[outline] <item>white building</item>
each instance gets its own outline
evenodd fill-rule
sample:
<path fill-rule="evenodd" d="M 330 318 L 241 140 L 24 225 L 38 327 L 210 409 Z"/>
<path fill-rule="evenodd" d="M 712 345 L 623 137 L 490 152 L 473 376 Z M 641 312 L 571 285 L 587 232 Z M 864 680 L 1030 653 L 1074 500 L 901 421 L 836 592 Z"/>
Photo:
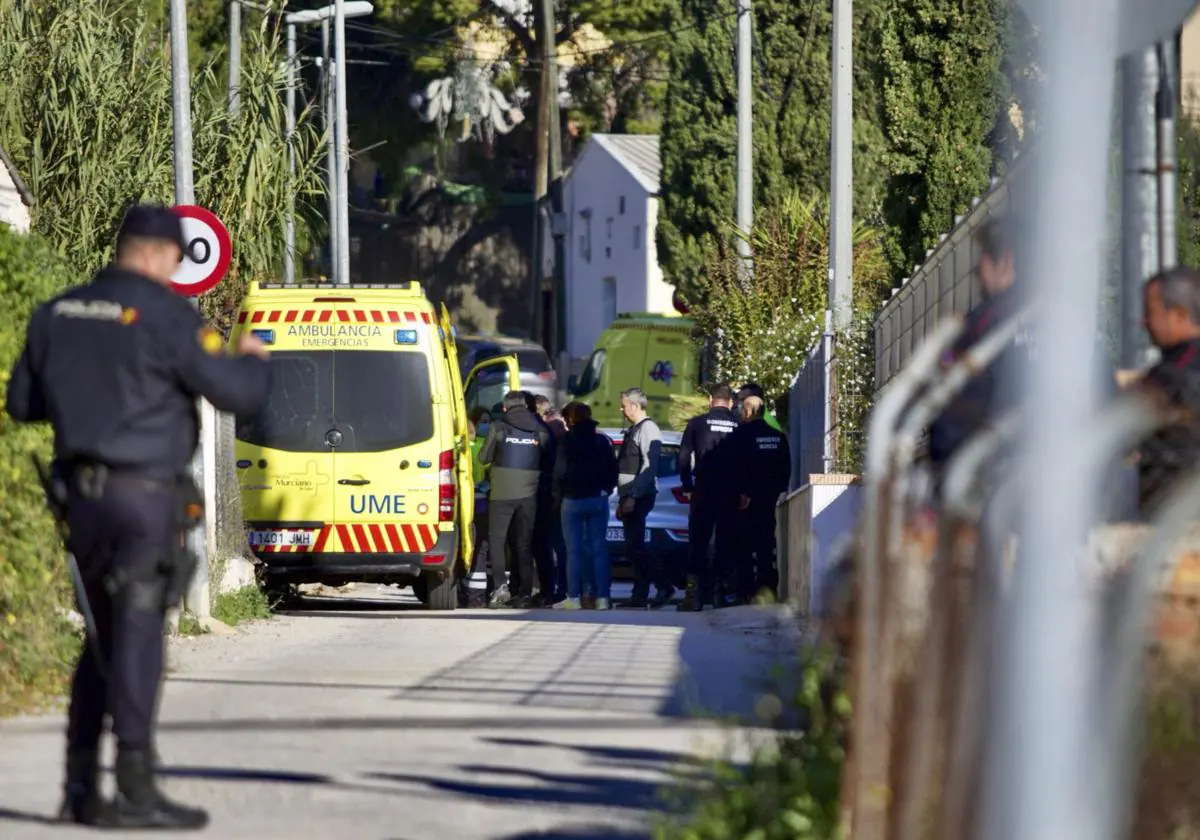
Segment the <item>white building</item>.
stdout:
<path fill-rule="evenodd" d="M 655 241 L 661 166 L 658 135 L 594 134 L 564 180 L 564 203 L 567 227 L 565 279 L 567 304 L 567 348 L 573 360 L 586 359 L 603 330 L 622 312 L 673 312 L 673 288 L 665 282 L 657 258 Z"/>
<path fill-rule="evenodd" d="M 34 203 L 32 195 L 18 173 L 14 164 L 2 147 L 0 147 L 0 224 L 5 224 L 17 232 L 24 234 L 29 233 L 31 222 L 30 210 Z"/>

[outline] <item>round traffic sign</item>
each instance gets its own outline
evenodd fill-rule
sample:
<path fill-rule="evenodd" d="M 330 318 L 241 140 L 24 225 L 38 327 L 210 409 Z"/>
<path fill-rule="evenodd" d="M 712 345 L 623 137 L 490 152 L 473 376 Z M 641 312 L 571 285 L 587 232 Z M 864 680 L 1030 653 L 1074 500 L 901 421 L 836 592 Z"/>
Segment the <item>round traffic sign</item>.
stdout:
<path fill-rule="evenodd" d="M 232 260 L 232 243 L 228 231 L 220 220 L 207 209 L 194 205 L 176 205 L 171 210 L 181 218 L 187 247 L 183 260 L 171 280 L 172 287 L 179 294 L 190 297 L 201 295 L 217 286 L 228 270 Z"/>

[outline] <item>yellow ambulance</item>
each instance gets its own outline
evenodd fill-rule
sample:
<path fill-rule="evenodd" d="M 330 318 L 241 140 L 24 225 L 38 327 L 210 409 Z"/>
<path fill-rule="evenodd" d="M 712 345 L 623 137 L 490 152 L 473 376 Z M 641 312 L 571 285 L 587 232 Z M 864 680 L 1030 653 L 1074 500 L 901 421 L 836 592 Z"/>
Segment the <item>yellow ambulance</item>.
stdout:
<path fill-rule="evenodd" d="M 293 285 L 252 283 L 235 319 L 230 342 L 248 330 L 263 340 L 272 353 L 273 383 L 266 409 L 256 417 L 237 420 L 236 459 L 249 545 L 261 563 L 269 591 L 291 584 L 369 582 L 409 585 L 429 609 L 446 610 L 457 607 L 456 578 L 468 571 L 473 552 L 474 486 L 464 391 L 452 327 L 444 306 L 436 310 L 418 283 L 351 285 Z M 511 387 L 518 388 L 519 372 L 515 357 L 490 358 L 469 371 L 467 388 L 480 371 L 505 371 Z"/>
<path fill-rule="evenodd" d="M 597 423 L 602 427 L 621 428 L 625 422 L 620 409 L 620 392 L 638 386 L 647 394 L 649 415 L 662 429 L 668 429 L 672 395 L 687 396 L 696 393 L 701 376 L 701 350 L 693 335 L 695 323 L 692 319 L 670 314 L 628 313 L 619 315 L 598 339 L 582 373 L 578 378 L 573 377 L 568 389 L 573 396 L 588 404 Z"/>

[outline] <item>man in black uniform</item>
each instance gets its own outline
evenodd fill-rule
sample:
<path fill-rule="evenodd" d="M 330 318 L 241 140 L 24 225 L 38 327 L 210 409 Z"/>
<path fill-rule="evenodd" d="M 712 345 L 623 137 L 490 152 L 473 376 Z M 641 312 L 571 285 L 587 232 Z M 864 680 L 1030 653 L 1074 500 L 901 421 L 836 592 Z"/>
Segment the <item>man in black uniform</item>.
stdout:
<path fill-rule="evenodd" d="M 740 395 L 742 422 L 726 439 L 720 462 L 722 474 L 729 479 L 736 496 L 737 514 L 737 547 L 735 570 L 739 600 L 749 602 L 764 588 L 777 595 L 778 575 L 775 565 L 775 508 L 780 495 L 786 491 L 790 480 L 790 451 L 786 437 L 764 420 L 765 404 L 761 397 Z"/>
<path fill-rule="evenodd" d="M 489 513 L 489 557 L 493 591 L 489 607 L 531 608 L 535 572 L 532 547 L 539 491 L 550 465 L 547 452 L 552 435 L 528 408 L 524 392 L 514 391 L 504 396 L 502 416 L 494 421 L 479 454 L 480 463 L 490 466 Z M 517 593 L 513 597 L 505 580 L 505 550 L 509 544 L 510 528 L 513 533 L 512 562 Z"/>
<path fill-rule="evenodd" d="M 208 822 L 205 812 L 175 804 L 161 795 L 154 782 L 153 722 L 164 661 L 163 627 L 166 610 L 178 606 L 196 565 L 184 547 L 185 530 L 202 516 L 201 502 L 188 470 L 198 443 L 197 397 L 207 398 L 218 410 L 248 415 L 260 410 L 270 389 L 268 355 L 262 343 L 248 334 L 239 341 L 237 356 L 226 355 L 222 339 L 190 304 L 168 285 L 184 254 L 182 222 L 164 206 L 136 206 L 127 212 L 118 235 L 115 260 L 88 284 L 71 289 L 40 307 L 31 318 L 24 350 L 10 375 L 6 409 L 17 422 L 50 421 L 54 430 L 54 473 L 63 491 L 69 550 L 76 560 L 95 625 L 75 670 L 68 718 L 65 799 L 60 818 L 69 822 L 120 828 L 201 828 Z M 117 740 L 116 797 L 111 803 L 102 802 L 98 781 L 98 751 L 107 713 Z"/>
<path fill-rule="evenodd" d="M 1161 350 L 1161 361 L 1146 373 L 1138 387 L 1170 406 L 1184 410 L 1184 415 L 1175 423 L 1158 431 L 1143 442 L 1138 452 L 1139 506 L 1143 515 L 1152 514 L 1168 495 L 1177 481 L 1200 465 L 1200 272 L 1190 268 L 1176 268 L 1151 278 L 1145 285 L 1145 324 L 1152 341 Z"/>
<path fill-rule="evenodd" d="M 720 481 L 721 470 L 718 462 L 726 437 L 738 427 L 737 416 L 732 412 L 733 391 L 728 385 L 720 384 L 711 389 L 710 411 L 689 420 L 683 433 L 678 458 L 681 491 L 690 496 L 689 517 L 689 570 L 685 597 L 677 609 L 681 611 L 699 611 L 714 600 L 714 565 L 710 556 L 711 543 L 716 536 L 716 579 L 723 584 L 729 579 L 728 568 L 732 560 L 736 499 L 729 485 Z"/>

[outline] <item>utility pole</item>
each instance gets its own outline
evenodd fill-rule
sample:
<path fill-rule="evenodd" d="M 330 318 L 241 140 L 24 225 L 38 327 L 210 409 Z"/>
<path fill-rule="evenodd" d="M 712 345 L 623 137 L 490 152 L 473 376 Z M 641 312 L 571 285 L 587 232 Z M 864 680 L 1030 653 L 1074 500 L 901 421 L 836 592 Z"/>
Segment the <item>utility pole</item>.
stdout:
<path fill-rule="evenodd" d="M 531 340 L 542 344 L 544 328 L 542 313 L 542 291 L 544 238 L 543 203 L 548 189 L 551 100 L 553 93 L 550 74 L 554 51 L 554 25 L 552 0 L 541 0 L 533 7 L 541 62 L 538 107 L 535 123 L 535 153 L 533 203 L 533 222 L 531 264 L 531 307 L 530 317 Z"/>
<path fill-rule="evenodd" d="M 1120 63 L 1121 81 L 1122 166 L 1123 170 L 1121 213 L 1121 273 L 1119 362 L 1123 369 L 1140 369 L 1149 361 L 1150 346 L 1141 324 L 1144 308 L 1142 289 L 1144 281 L 1159 271 L 1158 190 L 1157 168 L 1156 91 L 1160 85 L 1157 51 L 1150 47 L 1127 55 Z"/>
<path fill-rule="evenodd" d="M 851 321 L 853 296 L 851 266 L 852 252 L 853 196 L 852 150 L 853 146 L 853 0 L 833 0 L 832 89 L 831 152 L 831 204 L 829 289 L 828 296 L 835 332 L 846 328 Z"/>
<path fill-rule="evenodd" d="M 327 149 L 327 177 L 328 219 L 331 279 L 335 283 L 339 282 L 338 262 L 339 246 L 338 180 L 337 173 L 335 97 L 334 95 L 336 68 L 332 60 L 330 22 L 326 18 L 322 23 L 322 71 L 324 90 L 324 102 L 322 108 Z"/>
<path fill-rule="evenodd" d="M 1158 88 L 1155 100 L 1158 237 L 1158 262 L 1160 271 L 1178 267 L 1178 246 L 1176 226 L 1177 198 L 1177 170 L 1176 108 L 1178 103 L 1176 43 L 1169 39 L 1159 42 L 1156 49 L 1156 57 L 1158 72 Z"/>
<path fill-rule="evenodd" d="M 335 39 L 338 70 L 335 77 L 335 85 L 337 124 L 336 138 L 337 174 L 338 225 L 337 258 L 337 283 L 350 284 L 350 275 L 348 191 L 349 167 L 347 98 L 346 91 L 346 78 L 345 0 L 335 0 Z"/>
<path fill-rule="evenodd" d="M 241 64 L 241 19 L 242 3 L 238 0 L 231 0 L 229 8 L 228 81 L 228 108 L 231 118 L 238 114 L 239 104 L 240 76 Z"/>
<path fill-rule="evenodd" d="M 742 277 L 745 284 L 752 269 L 750 240 L 753 218 L 753 84 L 752 41 L 753 36 L 751 0 L 737 0 L 737 78 L 736 219 L 739 234 L 737 248 L 742 261 Z"/>
<path fill-rule="evenodd" d="M 548 79 L 548 172 L 549 192 L 551 203 L 549 218 L 554 247 L 553 282 L 553 298 L 555 302 L 555 321 L 552 334 L 551 356 L 557 359 L 566 348 L 565 247 L 564 239 L 563 206 L 561 119 L 558 101 L 558 77 L 555 36 L 556 28 L 553 5 L 553 0 L 543 0 L 543 27 L 541 38 L 547 46 L 545 72 Z"/>
<path fill-rule="evenodd" d="M 297 74 L 296 39 L 296 24 L 289 22 L 287 26 L 287 81 L 286 104 L 286 136 L 289 170 L 288 180 L 289 206 L 285 222 L 284 282 L 290 284 L 295 282 L 295 159 L 294 140 Z"/>
<path fill-rule="evenodd" d="M 194 188 L 188 43 L 185 0 L 170 0 L 169 12 L 173 108 L 173 154 L 176 204 L 195 204 Z M 185 598 L 185 606 L 200 619 L 208 619 L 211 613 L 209 596 L 208 561 L 215 548 L 216 475 L 215 462 L 215 413 L 208 401 L 200 400 L 199 448 L 193 460 L 192 469 L 198 485 L 202 488 L 205 508 L 208 512 L 203 530 L 194 529 L 188 533 L 189 547 L 198 559 L 197 569 Z"/>

